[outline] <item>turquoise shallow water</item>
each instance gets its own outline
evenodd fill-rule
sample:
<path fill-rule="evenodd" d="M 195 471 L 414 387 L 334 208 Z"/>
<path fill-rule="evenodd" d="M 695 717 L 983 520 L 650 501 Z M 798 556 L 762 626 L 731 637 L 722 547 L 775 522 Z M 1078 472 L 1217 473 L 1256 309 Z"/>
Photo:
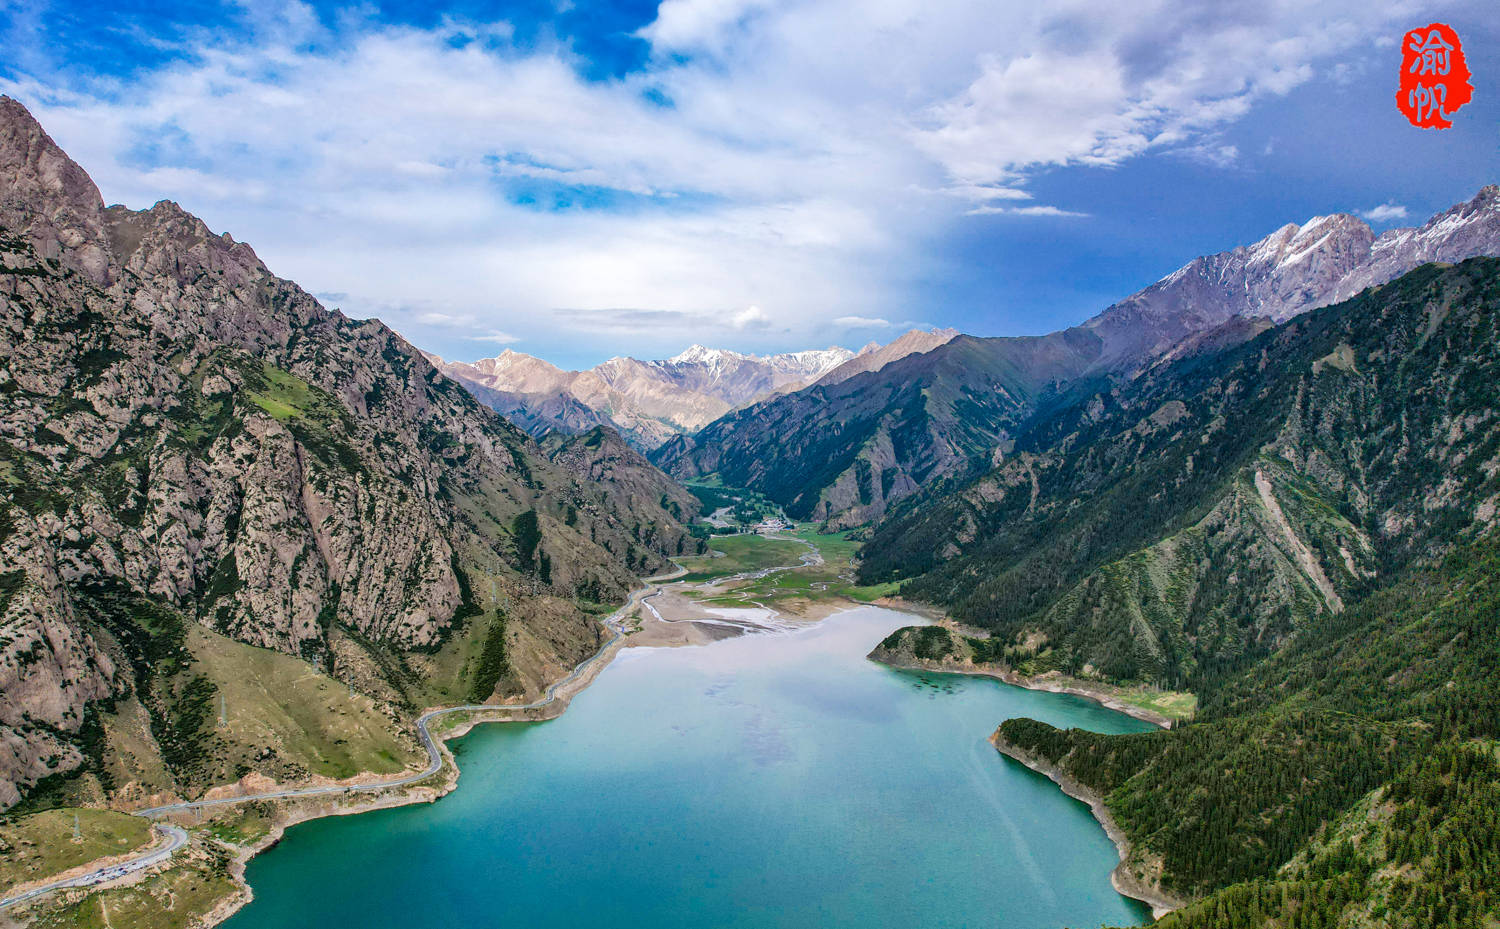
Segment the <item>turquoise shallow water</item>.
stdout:
<path fill-rule="evenodd" d="M 291 929 L 295 927 L 655 927 L 740 927 L 758 929 L 973 927 L 1032 929 L 1143 923 L 1149 913 L 1110 888 L 1115 849 L 1085 808 L 1046 780 L 996 753 L 985 740 L 1001 720 L 1017 715 L 1107 732 L 1139 731 L 1149 726 L 1076 697 L 1032 692 L 983 679 L 893 671 L 863 658 L 875 643 L 912 616 L 864 607 L 796 632 L 752 635 L 700 648 L 626 650 L 557 721 L 481 726 L 455 745 L 462 773 L 459 789 L 437 803 L 314 821 L 291 829 L 282 844 L 253 860 L 247 872 L 257 899 L 228 922 L 229 929 Z"/>

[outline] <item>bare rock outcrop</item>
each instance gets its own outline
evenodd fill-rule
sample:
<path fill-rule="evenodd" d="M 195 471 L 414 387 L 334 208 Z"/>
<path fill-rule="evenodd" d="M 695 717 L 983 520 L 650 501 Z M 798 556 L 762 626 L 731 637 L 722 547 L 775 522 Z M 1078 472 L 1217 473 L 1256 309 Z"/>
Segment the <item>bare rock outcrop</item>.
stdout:
<path fill-rule="evenodd" d="M 682 547 L 685 530 L 659 505 L 648 533 L 608 477 L 551 461 L 529 436 L 482 405 L 379 320 L 350 320 L 269 271 L 249 246 L 217 233 L 170 200 L 141 211 L 104 206 L 90 178 L 60 150 L 18 102 L 0 97 L 0 524 L 0 575 L 8 579 L 0 683 L 0 807 L 46 776 L 76 768 L 88 704 L 144 692 L 155 635 L 132 610 L 137 597 L 236 640 L 334 667 L 334 633 L 365 643 L 390 679 L 416 674 L 390 655 L 434 651 L 479 610 L 465 575 L 483 569 L 511 587 L 557 598 L 616 599 Z M 577 609 L 533 611 L 514 603 L 517 636 L 529 615 L 550 617 L 535 632 L 539 664 L 567 666 L 596 635 L 594 620 Z M 516 551 L 512 521 L 533 512 L 549 538 L 551 575 L 539 586 Z M 193 696 L 186 673 L 147 708 L 158 714 Z M 115 611 L 104 629 L 100 603 Z"/>

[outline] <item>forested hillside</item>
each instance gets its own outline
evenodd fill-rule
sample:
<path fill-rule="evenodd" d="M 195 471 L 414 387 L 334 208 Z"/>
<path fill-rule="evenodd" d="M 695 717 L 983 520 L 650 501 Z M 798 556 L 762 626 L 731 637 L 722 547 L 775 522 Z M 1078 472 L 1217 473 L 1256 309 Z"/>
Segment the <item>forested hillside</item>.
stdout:
<path fill-rule="evenodd" d="M 1493 533 L 1456 549 L 1434 567 L 1415 567 L 1346 611 L 1311 622 L 1284 650 L 1240 674 L 1204 678 L 1199 718 L 1170 731 L 1120 737 L 1058 729 L 1027 719 L 1007 720 L 996 734 L 1000 744 L 1056 764 L 1100 795 L 1135 847 L 1133 865 L 1155 874 L 1165 888 L 1203 900 L 1161 920 L 1166 929 L 1237 927 L 1485 927 L 1500 916 L 1500 540 Z"/>
<path fill-rule="evenodd" d="M 1058 391 L 1129 390 L 1133 376 L 1161 360 L 1200 356 L 1250 338 L 1271 324 L 1352 296 L 1430 262 L 1500 254 L 1500 187 L 1486 186 L 1468 202 L 1457 204 L 1416 228 L 1390 229 L 1377 236 L 1361 219 L 1342 213 L 1287 225 L 1256 242 L 1195 260 L 1079 325 L 1045 335 L 998 338 L 959 337 L 874 372 L 776 397 L 724 415 L 691 437 L 677 437 L 653 452 L 653 460 L 681 479 L 717 473 L 725 483 L 761 491 L 797 517 L 825 521 L 837 529 L 874 522 L 914 496 L 941 492 L 943 484 L 964 483 L 1009 454 L 1016 431 L 1059 399 Z"/>
<path fill-rule="evenodd" d="M 1429 266 L 1339 305 L 1308 313 L 1235 347 L 1162 363 L 1127 384 L 1078 390 L 1019 429 L 1014 447 L 991 472 L 965 486 L 924 496 L 881 524 L 863 551 L 862 582 L 903 580 L 902 595 L 944 605 L 965 622 L 988 628 L 1019 666 L 1202 691 L 1208 681 L 1273 653 L 1299 628 L 1342 611 L 1413 564 L 1436 556 L 1493 526 L 1500 493 L 1500 330 L 1500 260 L 1474 259 L 1455 267 Z"/>

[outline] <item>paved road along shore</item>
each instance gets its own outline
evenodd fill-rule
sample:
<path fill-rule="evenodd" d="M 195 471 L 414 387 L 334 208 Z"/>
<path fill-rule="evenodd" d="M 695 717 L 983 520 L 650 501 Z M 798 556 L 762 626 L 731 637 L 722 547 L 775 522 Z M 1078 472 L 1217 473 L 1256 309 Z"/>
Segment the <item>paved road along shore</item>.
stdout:
<path fill-rule="evenodd" d="M 96 869 L 81 875 L 52 882 L 16 895 L 0 899 L 0 910 L 41 896 L 57 890 L 90 886 L 119 878 L 166 861 L 189 841 L 188 833 L 181 827 L 169 824 L 154 824 L 155 832 L 166 839 L 166 844 L 156 846 L 135 858 Z"/>

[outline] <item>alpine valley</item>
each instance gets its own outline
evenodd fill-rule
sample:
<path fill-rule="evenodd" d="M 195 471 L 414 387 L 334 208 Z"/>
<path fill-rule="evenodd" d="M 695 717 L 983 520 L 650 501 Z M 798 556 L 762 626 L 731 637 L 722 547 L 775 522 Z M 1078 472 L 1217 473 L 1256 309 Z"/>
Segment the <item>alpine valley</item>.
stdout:
<path fill-rule="evenodd" d="M 464 763 L 558 765 L 492 773 L 461 804 L 378 813 L 390 829 L 321 822 L 250 865 L 265 900 L 233 918 L 248 926 L 284 924 L 301 888 L 334 916 L 364 904 L 375 920 L 396 918 L 351 883 L 408 853 L 445 862 L 450 836 L 468 836 L 485 869 L 469 882 L 436 866 L 399 886 L 401 919 L 424 925 L 465 900 L 546 921 L 577 900 L 603 901 L 599 925 L 733 925 L 924 924 L 901 897 L 956 911 L 992 893 L 1010 918 L 1129 923 L 1143 900 L 1164 929 L 1494 929 L 1500 922 L 1500 194 L 1494 185 L 1418 226 L 1377 233 L 1354 215 L 1321 216 L 1189 264 L 1078 325 L 1042 336 L 984 337 L 918 328 L 883 344 L 760 355 L 694 346 L 667 360 L 615 358 L 578 372 L 517 352 L 465 363 L 420 351 L 377 320 L 349 320 L 266 268 L 252 250 L 165 200 L 142 212 L 111 205 L 16 100 L 0 99 L 0 693 L 0 853 L 17 859 L 0 891 L 45 889 L 18 912 L 35 925 L 209 925 L 248 902 L 246 862 L 301 820 L 443 796 L 459 776 L 444 743 L 480 721 L 550 720 L 598 673 L 613 675 L 562 721 L 460 741 Z M 1088 805 L 1120 855 L 1110 895 L 1098 875 L 1049 876 L 1047 835 L 1032 857 L 1018 823 L 1083 823 L 1114 864 L 1093 823 L 1034 771 Z M 91 878 L 149 844 L 152 827 L 171 847 L 141 888 Z M 305 891 L 324 849 L 369 829 L 331 869 L 333 887 Z M 800 897 L 782 909 L 753 861 L 785 867 Z M 995 840 L 980 867 L 955 844 L 972 831 Z M 527 896 L 517 860 L 545 870 L 546 899 Z M 848 873 L 909 851 L 890 875 Z M 1061 803 L 1011 818 L 1006 802 Z M 38 882 L 56 874 L 90 879 L 61 890 Z M 986 919 L 945 910 L 934 926 Z M 617 650 L 648 645 L 605 671 Z"/>

